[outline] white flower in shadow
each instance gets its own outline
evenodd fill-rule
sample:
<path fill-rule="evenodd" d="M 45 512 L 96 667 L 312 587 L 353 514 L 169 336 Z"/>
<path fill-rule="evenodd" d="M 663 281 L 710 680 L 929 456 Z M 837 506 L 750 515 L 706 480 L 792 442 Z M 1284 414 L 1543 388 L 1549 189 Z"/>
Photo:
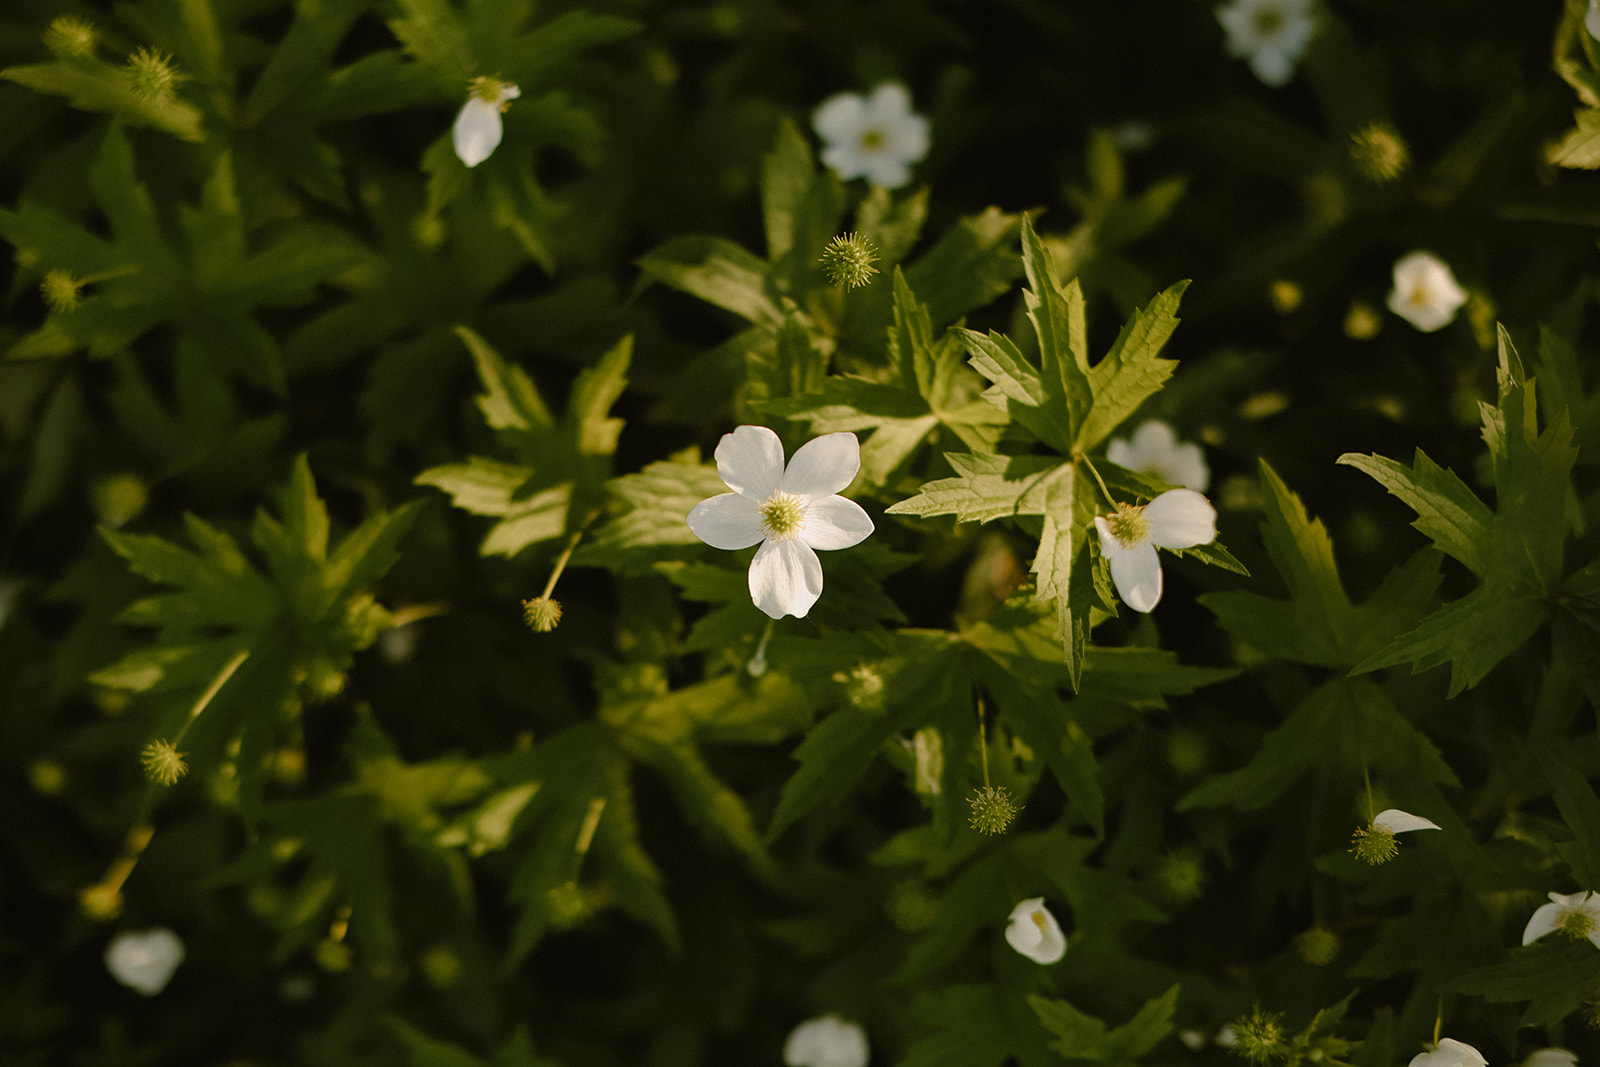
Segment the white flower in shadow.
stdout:
<path fill-rule="evenodd" d="M 1134 472 L 1151 475 L 1166 483 L 1202 492 L 1208 488 L 1210 473 L 1200 446 L 1192 442 L 1180 443 L 1170 425 L 1158 420 L 1148 420 L 1138 427 L 1131 439 L 1113 438 L 1107 444 L 1107 458 L 1112 462 Z"/>
<path fill-rule="evenodd" d="M 862 1027 L 837 1015 L 831 1014 L 803 1022 L 790 1033 L 783 1050 L 784 1063 L 790 1067 L 866 1067 L 869 1061 L 869 1052 L 866 1034 Z"/>
<path fill-rule="evenodd" d="M 1600 948 L 1600 898 L 1588 891 L 1569 895 L 1548 893 L 1550 903 L 1543 905 L 1534 912 L 1524 930 L 1522 941 L 1524 946 L 1550 933 L 1558 931 L 1575 939 L 1587 939 Z"/>
<path fill-rule="evenodd" d="M 1393 270 L 1393 286 L 1387 301 L 1388 308 L 1421 332 L 1433 332 L 1450 323 L 1467 299 L 1467 294 L 1457 281 L 1448 265 L 1427 251 L 1415 251 L 1403 257 L 1395 263 Z"/>
<path fill-rule="evenodd" d="M 452 132 L 455 151 L 461 162 L 470 168 L 475 167 L 489 157 L 501 141 L 503 134 L 502 113 L 509 107 L 510 101 L 521 95 L 519 86 L 496 79 L 479 77 L 471 83 L 469 98 L 460 111 L 454 123 Z"/>
<path fill-rule="evenodd" d="M 104 959 L 108 972 L 120 983 L 146 996 L 154 996 L 164 989 L 185 956 L 184 944 L 171 929 L 155 928 L 146 931 L 120 933 L 108 944 Z"/>
<path fill-rule="evenodd" d="M 1067 948 L 1066 940 L 1055 917 L 1044 905 L 1042 896 L 1020 901 L 1010 914 L 1005 936 L 1008 943 L 1019 953 L 1038 963 L 1046 965 L 1057 963 L 1065 955 Z"/>
<path fill-rule="evenodd" d="M 888 83 L 878 86 L 869 97 L 849 93 L 834 95 L 818 107 L 812 116 L 813 127 L 826 145 L 820 159 L 844 180 L 865 176 L 872 183 L 892 190 L 910 181 L 910 166 L 927 155 L 929 143 L 929 120 L 912 112 L 910 94 L 903 85 Z"/>
<path fill-rule="evenodd" d="M 1216 16 L 1227 35 L 1226 47 L 1230 56 L 1247 58 L 1252 70 L 1261 82 L 1272 87 L 1281 87 L 1292 78 L 1297 64 L 1314 31 L 1314 0 L 1233 0 L 1228 4 L 1217 9 Z"/>
<path fill-rule="evenodd" d="M 748 580 L 753 603 L 770 617 L 805 616 L 821 594 L 824 577 L 816 551 L 852 547 L 872 533 L 875 525 L 860 505 L 837 494 L 853 481 L 860 467 L 859 444 L 854 434 L 846 432 L 823 435 L 800 447 L 785 468 L 782 445 L 776 433 L 766 427 L 745 425 L 723 436 L 715 452 L 719 474 L 732 491 L 703 501 L 690 510 L 686 522 L 700 539 L 719 549 L 735 550 L 761 544 L 750 565 Z"/>

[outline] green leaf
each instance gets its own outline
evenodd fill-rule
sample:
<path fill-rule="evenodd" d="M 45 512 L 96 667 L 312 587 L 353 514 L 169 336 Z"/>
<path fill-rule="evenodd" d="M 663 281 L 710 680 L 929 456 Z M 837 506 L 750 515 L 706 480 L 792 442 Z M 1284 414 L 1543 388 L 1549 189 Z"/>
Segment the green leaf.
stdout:
<path fill-rule="evenodd" d="M 1456 559 L 1476 574 L 1483 575 L 1485 564 L 1482 553 L 1493 514 L 1454 473 L 1439 467 L 1418 448 L 1411 470 L 1388 458 L 1348 453 L 1340 456 L 1336 463 L 1353 467 L 1366 473 L 1418 513 L 1412 526 L 1431 539 L 1440 550 Z"/>
<path fill-rule="evenodd" d="M 702 236 L 687 236 L 669 241 L 637 260 L 636 265 L 649 277 L 730 311 L 753 323 L 777 324 L 784 316 L 768 293 L 766 280 L 767 264 L 738 245 L 721 238 Z"/>
<path fill-rule="evenodd" d="M 1551 787 L 1554 799 L 1563 819 L 1573 835 L 1572 840 L 1558 845 L 1558 851 L 1571 867 L 1578 883 L 1584 886 L 1600 885 L 1600 803 L 1587 779 L 1556 751 L 1544 744 L 1536 748 L 1539 765 Z"/>
<path fill-rule="evenodd" d="M 1128 1023 L 1107 1032 L 1103 1022 L 1085 1014 L 1065 1001 L 1034 995 L 1027 996 L 1027 1001 L 1041 1024 L 1057 1038 L 1049 1046 L 1068 1059 L 1093 1061 L 1110 1064 L 1125 1064 L 1133 1062 L 1153 1048 L 1172 1030 L 1172 1018 L 1176 1005 L 1180 986 L 1174 985 L 1163 996 L 1148 1001 Z"/>
<path fill-rule="evenodd" d="M 1575 112 L 1575 127 L 1567 132 L 1561 141 L 1546 148 L 1546 158 L 1554 165 L 1572 168 L 1593 169 L 1600 167 L 1600 108 L 1586 108 Z"/>
<path fill-rule="evenodd" d="M 1486 585 L 1430 614 L 1413 629 L 1399 635 L 1384 648 L 1354 665 L 1353 675 L 1410 662 L 1414 673 L 1447 663 L 1451 665 L 1449 697 L 1477 684 L 1491 669 L 1530 638 L 1547 618 L 1547 607 L 1542 599 Z"/>
<path fill-rule="evenodd" d="M 954 514 L 958 521 L 987 521 L 1004 516 L 1043 515 L 1060 500 L 1061 493 L 1055 486 L 1063 479 L 1071 486 L 1072 466 L 1055 458 L 1042 456 L 1004 456 L 980 453 L 948 453 L 945 457 L 957 471 L 957 477 L 938 480 L 922 485 L 917 495 L 890 506 L 885 513 L 915 515 L 921 517 Z"/>
<path fill-rule="evenodd" d="M 1185 280 L 1167 289 L 1125 324 L 1112 348 L 1088 373 L 1089 387 L 1093 396 L 1092 408 L 1085 417 L 1080 417 L 1073 444 L 1076 449 L 1086 451 L 1100 444 L 1147 399 L 1159 391 L 1176 368 L 1176 361 L 1158 358 L 1158 354 L 1177 326 L 1176 309 L 1188 284 Z"/>
<path fill-rule="evenodd" d="M 1443 983 L 1442 991 L 1480 996 L 1491 1003 L 1531 1001 L 1519 1021 L 1519 1026 L 1544 1026 L 1558 1021 L 1577 1011 L 1592 998 L 1596 983 L 1600 981 L 1600 957 L 1588 943 L 1574 944 L 1561 939 L 1551 939 L 1534 945 L 1513 949 L 1504 963 L 1469 970 Z"/>
<path fill-rule="evenodd" d="M 126 72 L 91 58 L 79 58 L 72 62 L 8 67 L 0 72 L 0 76 L 36 91 L 67 97 L 73 106 L 83 110 L 111 113 L 126 122 L 160 129 L 183 140 L 197 143 L 204 140 L 200 110 L 175 96 L 147 97 L 136 92 Z"/>
<path fill-rule="evenodd" d="M 729 491 L 713 466 L 673 461 L 651 463 L 639 472 L 612 479 L 605 485 L 620 513 L 584 540 L 574 559 L 578 562 L 627 569 L 643 567 L 661 556 L 660 550 L 702 545 L 685 522 L 691 508 L 706 499 Z"/>

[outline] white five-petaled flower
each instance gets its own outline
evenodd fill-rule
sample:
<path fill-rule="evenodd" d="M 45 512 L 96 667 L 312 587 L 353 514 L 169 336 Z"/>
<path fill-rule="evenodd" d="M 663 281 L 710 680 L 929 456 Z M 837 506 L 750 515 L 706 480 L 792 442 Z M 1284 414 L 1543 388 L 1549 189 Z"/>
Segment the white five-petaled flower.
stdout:
<path fill-rule="evenodd" d="M 146 996 L 154 996 L 162 991 L 185 956 L 184 944 L 172 930 L 162 927 L 136 933 L 130 932 L 119 933 L 107 946 L 104 961 L 108 971 L 118 982 Z"/>
<path fill-rule="evenodd" d="M 1410 1061 L 1409 1067 L 1487 1067 L 1487 1061 L 1475 1047 L 1451 1038 L 1443 1038 L 1436 1045 L 1417 1055 Z"/>
<path fill-rule="evenodd" d="M 1044 905 L 1042 896 L 1021 901 L 1011 910 L 1005 938 L 1014 950 L 1038 963 L 1047 965 L 1056 963 L 1065 955 L 1067 947 L 1065 938 L 1054 916 Z"/>
<path fill-rule="evenodd" d="M 510 101 L 521 95 L 519 86 L 496 79 L 480 77 L 472 80 L 468 101 L 461 107 L 452 130 L 455 152 L 462 163 L 471 168 L 486 160 L 500 143 L 503 135 L 502 113 L 509 107 Z"/>
<path fill-rule="evenodd" d="M 929 120 L 912 112 L 910 94 L 903 85 L 888 83 L 879 86 L 868 96 L 847 93 L 835 95 L 822 103 L 812 115 L 813 127 L 826 145 L 820 159 L 844 180 L 864 176 L 875 185 L 890 189 L 901 187 L 910 180 L 910 166 L 924 157 L 929 149 Z"/>
<path fill-rule="evenodd" d="M 774 620 L 790 614 L 803 618 L 819 597 L 824 583 L 821 565 L 815 551 L 853 547 L 874 531 L 872 520 L 857 503 L 837 495 L 855 478 L 860 466 L 859 442 L 852 432 L 827 433 L 800 447 L 785 468 L 782 445 L 776 433 L 763 426 L 745 425 L 723 436 L 715 452 L 719 475 L 732 491 L 700 502 L 687 515 L 687 524 L 700 539 L 716 548 L 734 550 L 760 544 L 748 571 L 749 590 L 755 605 Z"/>
<path fill-rule="evenodd" d="M 1279 88 L 1292 78 L 1297 64 L 1314 31 L 1314 0 L 1232 0 L 1229 4 L 1217 9 L 1216 16 L 1226 33 L 1228 54 L 1235 57 L 1247 57 L 1252 70 L 1263 84 Z"/>
<path fill-rule="evenodd" d="M 833 1014 L 809 1020 L 798 1025 L 787 1038 L 783 1051 L 784 1063 L 790 1067 L 866 1067 L 869 1061 L 869 1050 L 865 1032 L 861 1026 Z"/>
<path fill-rule="evenodd" d="M 1150 420 L 1143 423 L 1134 433 L 1131 439 L 1113 438 L 1107 444 L 1107 459 L 1129 470 L 1150 475 L 1170 484 L 1204 493 L 1209 483 L 1209 469 L 1200 446 L 1192 442 L 1180 443 L 1170 425 L 1158 420 Z"/>
<path fill-rule="evenodd" d="M 1448 265 L 1430 253 L 1416 250 L 1395 262 L 1393 269 L 1393 286 L 1387 301 L 1388 308 L 1421 332 L 1433 332 L 1452 322 L 1458 310 L 1467 300 L 1467 293 L 1457 281 Z"/>
<path fill-rule="evenodd" d="M 1110 515 L 1094 517 L 1102 553 L 1109 562 L 1113 581 L 1120 597 L 1133 610 L 1143 613 L 1152 611 L 1161 598 L 1164 583 L 1156 548 L 1185 549 L 1212 542 L 1216 535 L 1216 510 L 1204 496 L 1190 489 L 1173 489 L 1159 495 L 1143 507 L 1118 503 L 1118 510 Z"/>
<path fill-rule="evenodd" d="M 1551 892 L 1548 896 L 1551 902 L 1540 907 L 1534 912 L 1524 930 L 1522 941 L 1524 947 L 1539 938 L 1558 930 L 1574 939 L 1586 938 L 1600 948 L 1600 898 L 1588 891 L 1576 894 L 1566 895 Z"/>

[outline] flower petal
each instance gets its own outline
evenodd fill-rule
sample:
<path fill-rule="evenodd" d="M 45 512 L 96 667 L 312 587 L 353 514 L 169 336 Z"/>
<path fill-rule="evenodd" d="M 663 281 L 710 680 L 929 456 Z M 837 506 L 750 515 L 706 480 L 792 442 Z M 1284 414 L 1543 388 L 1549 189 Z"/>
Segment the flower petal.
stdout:
<path fill-rule="evenodd" d="M 719 475 L 731 490 L 757 502 L 764 501 L 777 491 L 783 478 L 784 461 L 782 444 L 776 433 L 765 426 L 742 425 L 722 437 L 715 452 Z"/>
<path fill-rule="evenodd" d="M 1054 916 L 1044 905 L 1041 897 L 1022 901 L 1010 912 L 1005 937 L 1013 949 L 1038 963 L 1048 965 L 1059 961 L 1066 953 L 1066 941 Z"/>
<path fill-rule="evenodd" d="M 497 106 L 474 96 L 464 104 L 457 116 L 452 131 L 455 152 L 463 164 L 470 168 L 478 165 L 490 156 L 502 139 L 503 127 L 500 111 Z"/>
<path fill-rule="evenodd" d="M 1133 610 L 1144 613 L 1150 612 L 1160 600 L 1163 584 L 1159 561 L 1154 546 L 1147 541 L 1129 548 L 1121 545 L 1111 534 L 1103 518 L 1097 516 L 1094 521 L 1099 532 L 1102 552 L 1109 563 L 1114 584 L 1120 597 Z"/>
<path fill-rule="evenodd" d="M 869 1052 L 865 1031 L 857 1024 L 831 1014 L 803 1022 L 792 1031 L 785 1043 L 783 1053 L 784 1063 L 790 1067 L 866 1067 L 869 1061 Z"/>
<path fill-rule="evenodd" d="M 1558 903 L 1548 903 L 1540 907 L 1533 913 L 1524 930 L 1521 944 L 1525 946 L 1557 929 L 1561 915 L 1565 908 Z"/>
<path fill-rule="evenodd" d="M 786 492 L 813 499 L 837 494 L 849 485 L 860 469 L 860 446 L 855 434 L 847 432 L 825 434 L 808 442 L 795 453 L 781 479 L 781 489 Z"/>
<path fill-rule="evenodd" d="M 820 560 L 809 546 L 798 540 L 776 541 L 768 540 L 760 547 L 751 563 L 748 576 L 749 588 L 754 604 L 770 617 L 776 619 L 790 614 L 803 618 L 820 596 L 823 586 L 823 576 Z"/>
<path fill-rule="evenodd" d="M 1200 493 L 1187 489 L 1174 489 L 1161 494 L 1144 507 L 1144 516 L 1149 524 L 1149 539 L 1156 546 L 1172 549 L 1183 549 L 1213 542 L 1216 536 L 1216 510 Z"/>
<path fill-rule="evenodd" d="M 760 542 L 766 535 L 759 508 L 755 502 L 736 493 L 726 493 L 702 501 L 693 508 L 686 518 L 687 523 L 696 536 L 713 547 L 726 550 L 743 549 Z"/>
<path fill-rule="evenodd" d="M 861 542 L 874 531 L 874 523 L 857 502 L 834 495 L 815 500 L 805 508 L 804 525 L 799 536 L 805 543 L 818 550 L 835 550 L 850 547 Z"/>
<path fill-rule="evenodd" d="M 819 137 L 826 142 L 840 144 L 854 141 L 857 129 L 867 120 L 866 101 L 858 94 L 842 93 L 825 100 L 813 113 L 812 125 Z"/>
<path fill-rule="evenodd" d="M 1371 824 L 1375 827 L 1395 834 L 1422 829 L 1431 829 L 1438 830 L 1443 829 L 1430 820 L 1396 809 L 1387 809 L 1376 816 Z"/>

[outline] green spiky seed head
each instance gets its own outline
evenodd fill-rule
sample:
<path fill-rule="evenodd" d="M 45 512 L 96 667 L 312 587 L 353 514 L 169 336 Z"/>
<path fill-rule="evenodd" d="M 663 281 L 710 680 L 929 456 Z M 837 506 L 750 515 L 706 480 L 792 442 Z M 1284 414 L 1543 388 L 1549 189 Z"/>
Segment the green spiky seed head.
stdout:
<path fill-rule="evenodd" d="M 1394 832 L 1370 824 L 1367 828 L 1356 830 L 1353 836 L 1351 849 L 1362 861 L 1374 866 L 1380 865 L 1393 859 L 1398 851 L 1398 844 Z"/>
<path fill-rule="evenodd" d="M 1004 832 L 1024 807 L 1016 803 L 1007 788 L 987 786 L 976 791 L 969 799 L 971 814 L 969 822 L 973 829 L 988 835 L 997 835 Z"/>
<path fill-rule="evenodd" d="M 1332 931 L 1319 926 L 1315 926 L 1304 931 L 1297 937 L 1297 949 L 1300 956 L 1304 961 L 1315 966 L 1323 966 L 1335 960 L 1339 950 L 1339 939 Z"/>
<path fill-rule="evenodd" d="M 125 69 L 134 94 L 146 102 L 158 102 L 172 99 L 177 83 L 184 78 L 174 67 L 171 57 L 158 49 L 141 47 L 128 57 Z"/>
<path fill-rule="evenodd" d="M 183 756 L 170 741 L 158 740 L 147 745 L 142 751 L 141 760 L 148 778 L 161 784 L 171 786 L 186 774 L 188 768 Z"/>
<path fill-rule="evenodd" d="M 1373 122 L 1353 133 L 1350 147 L 1351 157 L 1358 171 L 1373 184 L 1382 184 L 1397 179 L 1409 166 L 1409 149 L 1397 131 L 1387 123 Z"/>
<path fill-rule="evenodd" d="M 536 632 L 549 632 L 556 628 L 562 616 L 561 604 L 553 598 L 542 596 L 523 601 L 524 619 L 529 628 Z"/>
<path fill-rule="evenodd" d="M 44 42 L 51 52 L 63 58 L 87 58 L 93 55 L 96 42 L 95 30 L 91 23 L 73 16 L 65 15 L 54 19 L 44 35 Z"/>
<path fill-rule="evenodd" d="M 47 306 L 53 312 L 61 313 L 74 310 L 80 302 L 82 289 L 84 283 L 75 279 L 71 273 L 65 270 L 56 269 L 47 272 L 40 284 L 41 295 Z"/>
<path fill-rule="evenodd" d="M 865 284 L 877 271 L 873 265 L 879 257 L 876 247 L 868 238 L 856 233 L 848 233 L 834 238 L 825 249 L 819 261 L 825 276 L 832 285 L 848 290 Z"/>

